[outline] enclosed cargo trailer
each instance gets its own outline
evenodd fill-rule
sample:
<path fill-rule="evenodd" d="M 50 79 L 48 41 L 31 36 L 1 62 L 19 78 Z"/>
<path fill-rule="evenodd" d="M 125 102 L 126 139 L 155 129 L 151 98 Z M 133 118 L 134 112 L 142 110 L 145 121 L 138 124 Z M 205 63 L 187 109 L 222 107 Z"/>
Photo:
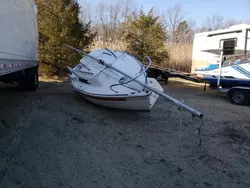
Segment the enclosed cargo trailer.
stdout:
<path fill-rule="evenodd" d="M 38 40 L 37 13 L 37 8 L 34 0 L 6 0 L 0 2 L 0 70 L 0 81 L 7 83 L 17 82 L 22 89 L 35 90 L 37 89 L 39 81 L 38 78 Z"/>

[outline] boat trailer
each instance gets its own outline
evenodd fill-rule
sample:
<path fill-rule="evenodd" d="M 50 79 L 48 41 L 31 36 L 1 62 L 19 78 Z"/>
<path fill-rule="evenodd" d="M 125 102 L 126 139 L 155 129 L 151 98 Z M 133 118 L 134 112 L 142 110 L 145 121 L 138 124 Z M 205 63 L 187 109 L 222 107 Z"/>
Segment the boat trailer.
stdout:
<path fill-rule="evenodd" d="M 151 77 L 155 78 L 159 81 L 164 81 L 166 85 L 168 83 L 168 79 L 172 77 L 175 77 L 187 80 L 198 83 L 204 83 L 204 80 L 200 77 L 193 73 L 189 73 L 176 70 L 164 67 L 158 65 L 152 64 L 148 70 L 147 72 L 149 77 Z M 160 77 L 162 77 L 161 79 L 157 79 Z"/>

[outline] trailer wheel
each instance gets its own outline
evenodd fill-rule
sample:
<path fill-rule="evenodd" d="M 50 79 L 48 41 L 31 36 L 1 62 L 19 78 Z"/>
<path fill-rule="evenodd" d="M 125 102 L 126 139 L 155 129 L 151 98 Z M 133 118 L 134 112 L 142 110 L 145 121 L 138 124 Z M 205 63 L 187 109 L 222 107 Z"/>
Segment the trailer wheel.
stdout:
<path fill-rule="evenodd" d="M 246 105 L 249 104 L 249 100 L 250 98 L 249 94 L 250 94 L 248 91 L 240 89 L 235 89 L 231 91 L 230 90 L 229 96 L 232 104 L 242 105 Z"/>
<path fill-rule="evenodd" d="M 18 83 L 19 83 L 19 87 L 23 90 L 35 91 L 39 86 L 38 72 L 38 68 L 36 67 L 33 68 L 27 69 L 25 71 L 24 77 L 23 75 L 21 79 L 20 79 Z"/>

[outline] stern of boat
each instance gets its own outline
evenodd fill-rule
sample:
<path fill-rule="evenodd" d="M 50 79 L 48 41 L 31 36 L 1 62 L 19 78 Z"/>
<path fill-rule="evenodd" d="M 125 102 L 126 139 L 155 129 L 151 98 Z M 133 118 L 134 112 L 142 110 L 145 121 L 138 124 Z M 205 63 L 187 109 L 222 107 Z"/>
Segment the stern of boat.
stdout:
<path fill-rule="evenodd" d="M 154 78 L 148 78 L 149 84 L 150 87 L 154 87 L 153 88 L 158 90 L 159 91 L 164 92 L 164 89 L 163 88 L 158 81 Z M 153 92 L 152 91 L 152 95 L 151 93 L 149 100 L 150 100 L 150 109 L 153 107 L 159 97 L 159 95 Z"/>

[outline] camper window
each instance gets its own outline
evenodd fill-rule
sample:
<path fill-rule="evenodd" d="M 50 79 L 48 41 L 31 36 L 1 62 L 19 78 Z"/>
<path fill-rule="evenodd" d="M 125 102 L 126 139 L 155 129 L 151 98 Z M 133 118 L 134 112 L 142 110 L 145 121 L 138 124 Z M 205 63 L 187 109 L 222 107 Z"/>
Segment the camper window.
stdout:
<path fill-rule="evenodd" d="M 225 39 L 220 42 L 222 42 L 223 52 L 224 55 L 233 55 L 235 52 L 235 47 L 237 43 L 237 39 Z"/>

